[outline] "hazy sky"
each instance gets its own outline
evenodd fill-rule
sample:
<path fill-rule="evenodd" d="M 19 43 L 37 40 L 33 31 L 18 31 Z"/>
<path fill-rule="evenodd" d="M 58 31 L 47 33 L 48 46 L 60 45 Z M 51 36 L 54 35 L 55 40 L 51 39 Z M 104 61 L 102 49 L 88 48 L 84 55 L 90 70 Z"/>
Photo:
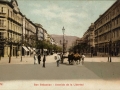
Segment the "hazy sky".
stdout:
<path fill-rule="evenodd" d="M 49 34 L 62 34 L 62 29 L 64 25 L 65 28 L 65 33 L 66 35 L 70 35 L 75 36 L 82 37 L 84 33 L 88 28 L 91 24 L 92 23 L 93 23 L 98 19 L 99 15 L 104 13 L 116 0 L 17 0 L 18 4 L 18 6 L 21 12 L 29 19 L 35 23 L 39 23 L 44 27 L 42 28 L 46 29 Z"/>

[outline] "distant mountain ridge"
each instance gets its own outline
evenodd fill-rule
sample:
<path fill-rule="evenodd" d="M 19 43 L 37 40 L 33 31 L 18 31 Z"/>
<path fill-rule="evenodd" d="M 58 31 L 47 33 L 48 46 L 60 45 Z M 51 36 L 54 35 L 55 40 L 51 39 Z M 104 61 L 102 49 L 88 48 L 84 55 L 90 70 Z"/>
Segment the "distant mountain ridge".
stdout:
<path fill-rule="evenodd" d="M 72 47 L 72 43 L 78 38 L 80 37 L 74 36 L 65 35 L 65 40 L 69 41 L 68 42 L 67 46 L 67 50 L 71 45 Z M 51 37 L 55 39 L 54 40 L 60 45 L 60 39 L 62 43 L 63 41 L 63 35 L 61 35 L 51 34 Z"/>

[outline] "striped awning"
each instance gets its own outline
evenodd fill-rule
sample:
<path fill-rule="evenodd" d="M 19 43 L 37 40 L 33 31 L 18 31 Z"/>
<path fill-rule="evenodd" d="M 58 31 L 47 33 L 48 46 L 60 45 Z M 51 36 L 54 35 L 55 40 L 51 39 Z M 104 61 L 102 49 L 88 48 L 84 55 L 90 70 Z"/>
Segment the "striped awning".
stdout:
<path fill-rule="evenodd" d="M 34 50 L 30 47 L 27 48 L 32 52 Z"/>
<path fill-rule="evenodd" d="M 28 47 L 22 46 L 23 47 L 25 51 L 30 51 L 26 48 Z"/>

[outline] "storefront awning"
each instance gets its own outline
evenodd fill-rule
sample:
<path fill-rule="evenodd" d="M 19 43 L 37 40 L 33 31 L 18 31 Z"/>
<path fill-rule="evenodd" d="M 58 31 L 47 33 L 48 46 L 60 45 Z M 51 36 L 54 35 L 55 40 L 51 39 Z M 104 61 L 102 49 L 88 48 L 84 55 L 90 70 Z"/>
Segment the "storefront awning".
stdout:
<path fill-rule="evenodd" d="M 32 53 L 33 49 L 32 48 L 28 47 L 28 48 Z"/>
<path fill-rule="evenodd" d="M 22 46 L 23 47 L 25 51 L 30 51 L 26 48 L 28 47 Z"/>

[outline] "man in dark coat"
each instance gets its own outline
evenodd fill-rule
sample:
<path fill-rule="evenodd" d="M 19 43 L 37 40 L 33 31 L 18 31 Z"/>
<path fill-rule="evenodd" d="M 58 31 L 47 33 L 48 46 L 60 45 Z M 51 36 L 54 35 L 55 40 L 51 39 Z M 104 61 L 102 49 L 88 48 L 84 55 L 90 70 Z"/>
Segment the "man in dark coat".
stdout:
<path fill-rule="evenodd" d="M 45 69 L 45 65 L 46 57 L 44 54 L 43 61 L 43 66 Z"/>
<path fill-rule="evenodd" d="M 74 53 L 72 51 L 71 53 L 71 57 L 70 55 L 71 62 L 69 63 L 73 64 L 74 57 Z"/>
<path fill-rule="evenodd" d="M 69 52 L 68 57 L 68 61 L 70 65 L 71 63 L 71 53 Z"/>
<path fill-rule="evenodd" d="M 38 54 L 38 62 L 40 65 L 41 58 L 41 54 Z"/>

